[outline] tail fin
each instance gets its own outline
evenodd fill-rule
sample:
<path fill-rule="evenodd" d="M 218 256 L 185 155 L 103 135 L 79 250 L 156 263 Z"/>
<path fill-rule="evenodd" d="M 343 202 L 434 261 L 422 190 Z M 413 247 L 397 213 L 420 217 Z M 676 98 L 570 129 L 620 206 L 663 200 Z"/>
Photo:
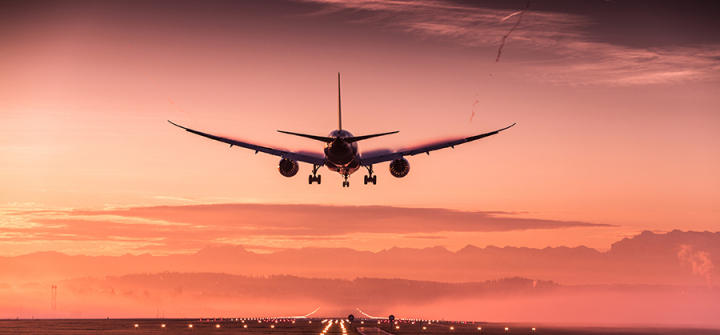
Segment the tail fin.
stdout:
<path fill-rule="evenodd" d="M 341 104 L 340 85 L 340 74 L 338 71 L 338 130 L 341 131 L 342 131 L 342 123 Z"/>

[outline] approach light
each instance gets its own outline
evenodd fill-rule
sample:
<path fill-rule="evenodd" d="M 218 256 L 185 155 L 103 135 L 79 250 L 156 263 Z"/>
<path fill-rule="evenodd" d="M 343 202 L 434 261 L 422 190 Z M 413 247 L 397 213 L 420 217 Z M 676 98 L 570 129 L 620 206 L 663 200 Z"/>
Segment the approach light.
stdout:
<path fill-rule="evenodd" d="M 189 328 L 193 328 L 193 325 L 191 324 L 190 323 Z"/>
<path fill-rule="evenodd" d="M 244 325 L 244 328 L 247 328 L 247 325 Z"/>
<path fill-rule="evenodd" d="M 164 328 L 167 326 L 164 324 L 162 324 L 161 327 Z"/>
<path fill-rule="evenodd" d="M 134 325 L 135 329 L 137 329 L 139 325 L 137 324 Z"/>
<path fill-rule="evenodd" d="M 453 328 L 451 325 L 450 330 L 454 330 L 454 326 Z"/>
<path fill-rule="evenodd" d="M 220 328 L 220 325 L 218 324 L 216 324 L 216 328 Z"/>

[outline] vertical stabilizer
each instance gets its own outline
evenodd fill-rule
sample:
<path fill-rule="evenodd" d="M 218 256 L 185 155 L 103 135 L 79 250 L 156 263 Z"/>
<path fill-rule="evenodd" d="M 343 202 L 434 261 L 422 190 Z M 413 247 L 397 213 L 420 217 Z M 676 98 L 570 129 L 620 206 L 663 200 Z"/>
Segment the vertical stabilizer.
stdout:
<path fill-rule="evenodd" d="M 341 105 L 340 84 L 340 74 L 338 71 L 338 130 L 341 131 L 342 131 L 342 124 Z"/>

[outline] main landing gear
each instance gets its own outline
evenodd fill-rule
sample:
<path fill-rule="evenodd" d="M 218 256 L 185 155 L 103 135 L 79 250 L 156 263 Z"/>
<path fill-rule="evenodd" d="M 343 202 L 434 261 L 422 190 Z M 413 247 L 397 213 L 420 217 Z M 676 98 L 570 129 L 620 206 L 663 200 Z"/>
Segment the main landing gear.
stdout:
<path fill-rule="evenodd" d="M 364 176 L 364 184 L 366 184 L 366 185 L 370 182 L 374 185 L 376 184 L 377 180 L 377 176 L 373 175 L 373 172 L 372 165 L 368 165 L 370 166 L 366 166 L 366 167 L 368 171 L 368 175 Z"/>
<path fill-rule="evenodd" d="M 312 183 L 317 182 L 318 185 L 321 184 L 321 176 L 317 174 L 318 169 L 323 165 L 313 165 L 312 175 L 309 176 L 309 184 L 314 184 Z"/>

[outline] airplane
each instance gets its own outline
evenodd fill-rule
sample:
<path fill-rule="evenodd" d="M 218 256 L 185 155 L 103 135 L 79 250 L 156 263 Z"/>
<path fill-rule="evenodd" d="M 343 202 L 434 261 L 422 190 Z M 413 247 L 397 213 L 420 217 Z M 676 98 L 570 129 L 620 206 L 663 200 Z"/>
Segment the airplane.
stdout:
<path fill-rule="evenodd" d="M 389 168 L 391 175 L 397 178 L 405 177 L 409 172 L 410 167 L 409 163 L 404 157 L 425 153 L 429 155 L 431 151 L 442 149 L 470 142 L 493 135 L 514 126 L 516 123 L 498 130 L 469 137 L 422 146 L 416 148 L 388 153 L 373 153 L 366 155 L 359 154 L 357 142 L 372 138 L 398 133 L 400 131 L 396 131 L 360 136 L 353 136 L 349 131 L 342 129 L 341 97 L 340 91 L 340 73 L 338 73 L 338 129 L 333 131 L 327 136 L 320 136 L 277 130 L 281 133 L 307 138 L 325 143 L 324 156 L 276 149 L 235 140 L 206 133 L 184 127 L 168 120 L 171 124 L 194 134 L 235 146 L 241 147 L 272 155 L 281 157 L 278 167 L 279 173 L 286 177 L 293 177 L 299 172 L 299 162 L 313 164 L 312 172 L 308 180 L 311 185 L 316 182 L 321 185 L 321 176 L 316 173 L 323 166 L 343 176 L 343 187 L 349 187 L 349 177 L 362 167 L 367 169 L 368 175 L 364 176 L 364 184 L 372 183 L 374 186 L 377 182 L 377 177 L 374 173 L 373 165 L 390 161 Z"/>

